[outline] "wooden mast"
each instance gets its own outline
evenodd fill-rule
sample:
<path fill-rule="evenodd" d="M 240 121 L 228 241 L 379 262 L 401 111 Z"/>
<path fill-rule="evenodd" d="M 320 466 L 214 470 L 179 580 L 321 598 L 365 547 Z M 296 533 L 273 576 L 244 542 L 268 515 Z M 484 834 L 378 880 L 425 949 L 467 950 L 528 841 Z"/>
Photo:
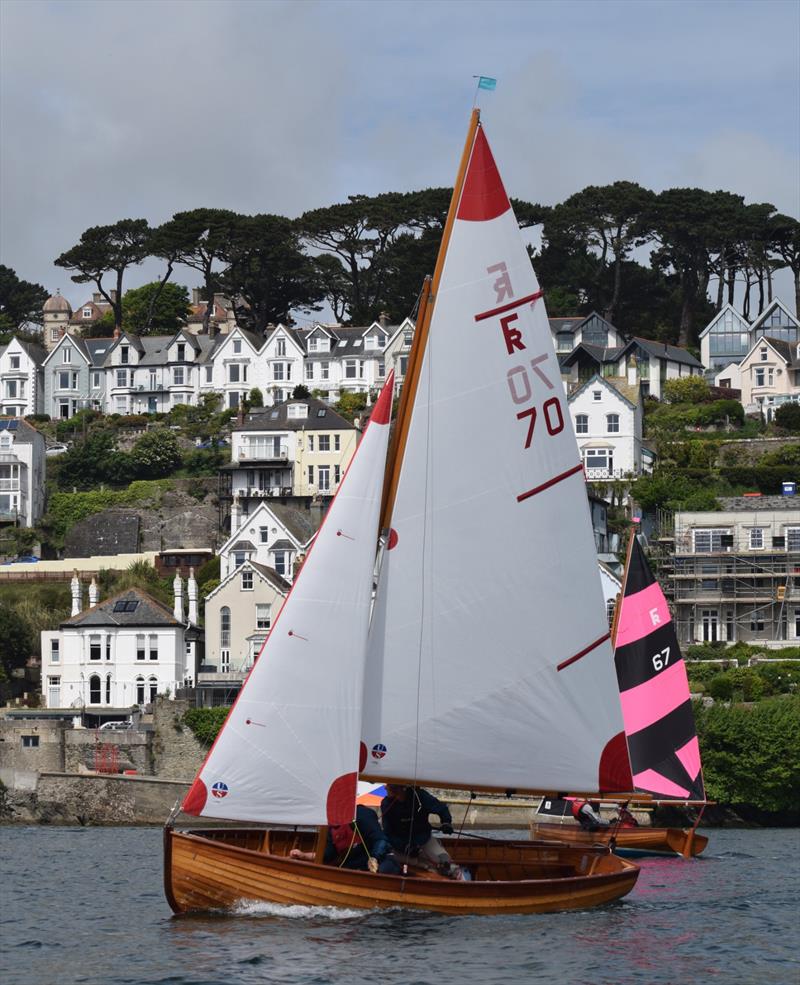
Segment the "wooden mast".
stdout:
<path fill-rule="evenodd" d="M 388 463 L 382 501 L 381 529 L 387 529 L 390 525 L 411 418 L 411 413 L 416 395 L 424 352 L 450 238 L 460 200 L 466 173 L 480 120 L 480 111 L 475 107 L 472 114 L 438 254 L 432 282 L 428 276 L 424 282 L 413 342 L 402 390 L 394 434 L 388 456 Z"/>
<path fill-rule="evenodd" d="M 621 588 L 615 605 L 611 630 L 611 638 L 612 650 L 616 648 L 616 640 L 619 620 L 623 603 L 629 570 L 634 540 L 636 536 L 636 525 L 632 523 L 630 529 L 630 534 L 626 553 L 626 557 Z"/>

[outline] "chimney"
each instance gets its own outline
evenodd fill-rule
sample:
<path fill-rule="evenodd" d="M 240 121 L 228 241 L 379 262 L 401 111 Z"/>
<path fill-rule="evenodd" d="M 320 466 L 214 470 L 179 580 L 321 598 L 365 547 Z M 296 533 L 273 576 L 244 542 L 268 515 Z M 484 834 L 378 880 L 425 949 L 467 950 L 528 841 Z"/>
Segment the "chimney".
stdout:
<path fill-rule="evenodd" d="M 179 573 L 176 573 L 173 583 L 174 601 L 174 608 L 173 613 L 176 620 L 182 623 L 184 618 L 183 611 L 183 589 L 182 580 Z"/>
<path fill-rule="evenodd" d="M 194 305 L 198 305 L 202 303 L 201 292 L 201 288 L 197 287 L 193 287 L 191 295 L 191 303 Z"/>
<path fill-rule="evenodd" d="M 73 577 L 71 581 L 71 594 L 72 598 L 71 617 L 73 617 L 80 614 L 82 606 L 81 601 L 81 587 L 78 575 L 77 569 L 74 569 Z"/>
<path fill-rule="evenodd" d="M 99 292 L 94 292 L 92 297 L 94 303 L 99 303 L 103 300 L 102 298 L 102 294 Z"/>
<path fill-rule="evenodd" d="M 211 319 L 209 323 L 208 330 L 208 337 L 213 338 L 217 335 L 218 331 L 218 327 L 214 319 Z"/>
<path fill-rule="evenodd" d="M 382 328 L 386 328 L 389 323 L 389 316 L 386 311 L 382 311 L 379 316 L 378 320 L 379 324 Z"/>
<path fill-rule="evenodd" d="M 113 336 L 114 340 L 119 339 L 121 335 L 120 331 L 121 330 L 117 327 L 114 328 Z"/>
<path fill-rule="evenodd" d="M 116 289 L 112 289 L 109 291 L 109 295 L 111 299 L 112 303 L 116 303 L 117 297 L 117 293 Z"/>
<path fill-rule="evenodd" d="M 192 626 L 198 625 L 198 587 L 194 575 L 194 570 L 191 566 L 187 583 L 188 603 L 188 623 Z"/>
<path fill-rule="evenodd" d="M 241 511 L 238 491 L 234 493 L 231 509 L 231 534 L 234 534 L 239 528 L 241 521 Z"/>
<path fill-rule="evenodd" d="M 89 587 L 89 606 L 92 607 L 98 604 L 98 587 L 96 583 L 95 578 L 93 577 Z"/>

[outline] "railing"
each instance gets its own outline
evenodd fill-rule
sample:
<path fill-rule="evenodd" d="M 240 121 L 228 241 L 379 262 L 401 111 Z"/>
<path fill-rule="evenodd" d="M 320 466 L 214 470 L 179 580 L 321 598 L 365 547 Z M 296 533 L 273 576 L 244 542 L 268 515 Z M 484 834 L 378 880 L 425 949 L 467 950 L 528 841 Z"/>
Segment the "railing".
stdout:
<path fill-rule="evenodd" d="M 239 447 L 238 456 L 238 461 L 267 461 L 288 462 L 288 446 L 282 446 L 276 451 L 274 447 L 262 446 L 243 445 Z"/>
<path fill-rule="evenodd" d="M 19 479 L 2 478 L 0 481 L 0 491 L 18 492 L 23 488 Z"/>
<path fill-rule="evenodd" d="M 590 481 L 607 480 L 630 478 L 634 478 L 639 474 L 639 470 L 623 469 L 614 469 L 586 467 L 584 469 L 586 479 Z"/>

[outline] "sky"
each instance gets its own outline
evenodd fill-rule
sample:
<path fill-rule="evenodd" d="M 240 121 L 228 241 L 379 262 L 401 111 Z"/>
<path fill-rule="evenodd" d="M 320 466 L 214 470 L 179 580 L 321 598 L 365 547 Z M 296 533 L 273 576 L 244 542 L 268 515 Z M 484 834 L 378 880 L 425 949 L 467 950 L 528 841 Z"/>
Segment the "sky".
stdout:
<path fill-rule="evenodd" d="M 498 78 L 496 91 L 481 93 L 482 119 L 510 196 L 553 205 L 588 185 L 633 180 L 655 191 L 678 186 L 724 189 L 800 217 L 800 4 L 795 0 L 596 0 L 381 0 L 112 0 L 0 0 L 0 262 L 54 293 L 57 288 L 77 307 L 93 288 L 76 284 L 52 261 L 89 227 L 140 216 L 157 225 L 179 211 L 205 206 L 294 216 L 359 195 L 453 184 L 479 74 Z M 155 260 L 127 274 L 126 289 L 154 279 L 162 268 Z M 779 275 L 776 293 L 794 309 L 791 277 Z M 198 276 L 184 267 L 175 279 L 192 288 Z"/>

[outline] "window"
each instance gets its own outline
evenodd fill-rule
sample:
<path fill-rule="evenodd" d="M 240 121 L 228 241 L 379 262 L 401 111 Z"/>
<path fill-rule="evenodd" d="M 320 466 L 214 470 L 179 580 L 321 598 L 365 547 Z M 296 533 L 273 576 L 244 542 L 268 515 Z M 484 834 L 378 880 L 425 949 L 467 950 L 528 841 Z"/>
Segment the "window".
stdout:
<path fill-rule="evenodd" d="M 259 537 L 260 543 L 264 544 L 268 543 L 269 528 L 266 526 L 260 526 L 259 529 Z"/>
<path fill-rule="evenodd" d="M 51 639 L 50 644 L 50 659 L 51 663 L 56 663 L 60 662 L 60 639 Z"/>
<path fill-rule="evenodd" d="M 732 537 L 729 529 L 697 529 L 693 531 L 694 553 L 713 553 L 728 550 L 732 547 Z"/>
<path fill-rule="evenodd" d="M 270 628 L 271 624 L 271 604 L 256 604 L 256 628 L 260 630 L 265 630 Z"/>
<path fill-rule="evenodd" d="M 607 426 L 607 433 L 619 433 L 619 414 L 606 414 Z"/>
<path fill-rule="evenodd" d="M 616 606 L 616 599 L 612 598 L 606 601 L 606 608 L 607 620 L 610 627 L 612 625 Z"/>
<path fill-rule="evenodd" d="M 120 347 L 120 364 L 129 364 L 129 348 L 126 344 Z"/>
<path fill-rule="evenodd" d="M 313 434 L 308 434 L 308 448 L 309 452 L 314 452 L 315 444 L 315 439 Z"/>
<path fill-rule="evenodd" d="M 244 570 L 241 574 L 241 589 L 244 591 L 253 591 L 253 574 L 252 570 Z"/>
<path fill-rule="evenodd" d="M 593 401 L 597 402 L 601 401 L 602 397 L 602 390 L 593 390 L 592 395 Z"/>
<path fill-rule="evenodd" d="M 313 487 L 314 481 L 314 466 L 309 464 L 308 469 L 308 485 Z"/>
<path fill-rule="evenodd" d="M 21 738 L 23 748 L 39 748 L 39 741 L 40 737 L 37 735 L 22 735 Z"/>
<path fill-rule="evenodd" d="M 764 632 L 764 621 L 763 612 L 757 612 L 755 611 L 751 613 L 750 622 L 750 629 L 754 632 Z"/>
<path fill-rule="evenodd" d="M 230 648 L 230 643 L 231 617 L 231 612 L 229 607 L 226 606 L 221 608 L 220 613 L 220 648 Z"/>
<path fill-rule="evenodd" d="M 285 364 L 277 362 L 273 366 L 273 379 L 277 381 L 279 380 L 283 380 L 288 377 L 285 374 Z"/>
<path fill-rule="evenodd" d="M 94 389 L 100 388 L 101 384 L 101 374 L 98 370 L 92 373 L 92 385 Z"/>
<path fill-rule="evenodd" d="M 317 351 L 318 345 L 318 340 L 316 336 L 308 338 L 308 351 Z"/>
<path fill-rule="evenodd" d="M 760 357 L 761 361 L 767 361 L 768 357 L 768 350 L 766 346 L 760 347 Z"/>
<path fill-rule="evenodd" d="M 594 449 L 591 448 L 583 450 L 583 454 L 584 464 L 586 469 L 600 469 L 610 471 L 613 469 L 613 450 L 604 448 Z"/>
<path fill-rule="evenodd" d="M 82 318 L 91 318 L 93 313 L 92 308 L 87 306 L 83 308 L 82 313 Z"/>
<path fill-rule="evenodd" d="M 765 382 L 765 370 L 762 368 L 755 368 L 755 386 L 760 387 L 764 386 Z"/>
<path fill-rule="evenodd" d="M 149 658 L 151 661 L 158 660 L 158 636 L 155 634 L 150 634 L 148 638 Z"/>
<path fill-rule="evenodd" d="M 355 379 L 357 376 L 357 360 L 345 360 L 345 379 Z"/>
<path fill-rule="evenodd" d="M 234 409 L 238 408 L 239 404 L 239 391 L 231 391 L 228 395 L 228 404 L 229 408 Z"/>
<path fill-rule="evenodd" d="M 60 336 L 60 329 L 54 326 L 51 330 L 51 341 L 57 341 Z"/>
<path fill-rule="evenodd" d="M 785 527 L 786 543 L 786 547 L 787 551 L 800 551 L 800 527 Z"/>
<path fill-rule="evenodd" d="M 145 661 L 145 638 L 144 634 L 137 634 L 136 639 L 136 659 L 139 661 Z"/>
<path fill-rule="evenodd" d="M 105 703 L 111 705 L 111 695 L 112 675 L 108 673 L 106 677 L 105 698 Z"/>
<path fill-rule="evenodd" d="M 230 670 L 230 652 L 227 648 L 220 651 L 220 670 L 224 673 L 228 673 Z"/>
<path fill-rule="evenodd" d="M 70 386 L 72 374 L 69 372 L 62 371 L 58 373 L 58 383 L 59 389 L 70 389 Z"/>
<path fill-rule="evenodd" d="M 89 639 L 89 652 L 90 660 L 95 661 L 101 660 L 102 654 L 101 636 L 97 635 L 92 635 Z"/>
<path fill-rule="evenodd" d="M 334 483 L 338 485 L 340 481 L 340 467 L 337 463 L 334 467 Z"/>
<path fill-rule="evenodd" d="M 323 380 L 329 380 L 329 362 L 320 362 L 320 378 Z"/>
<path fill-rule="evenodd" d="M 800 638 L 800 607 L 794 610 L 794 629 L 795 637 Z"/>
<path fill-rule="evenodd" d="M 319 452 L 330 452 L 330 435 L 319 435 Z"/>
<path fill-rule="evenodd" d="M 774 386 L 774 370 L 772 367 L 768 367 L 767 372 L 767 386 Z"/>
<path fill-rule="evenodd" d="M 275 552 L 275 572 L 282 576 L 285 576 L 287 567 L 286 560 L 286 552 Z"/>
<path fill-rule="evenodd" d="M 123 599 L 115 602 L 113 608 L 113 612 L 135 612 L 139 604 L 138 600 Z"/>
<path fill-rule="evenodd" d="M 281 356 L 286 356 L 286 339 L 282 337 L 276 340 L 276 355 Z"/>
<path fill-rule="evenodd" d="M 145 682 L 144 677 L 140 676 L 136 678 L 136 700 L 137 704 L 141 705 L 145 703 Z"/>
<path fill-rule="evenodd" d="M 101 677 L 95 674 L 90 676 L 89 681 L 89 704 L 101 704 Z"/>
<path fill-rule="evenodd" d="M 177 361 L 185 361 L 185 343 L 178 343 L 176 349 L 177 347 Z"/>
<path fill-rule="evenodd" d="M 763 549 L 764 545 L 764 538 L 763 536 L 764 532 L 762 528 L 753 528 L 749 530 L 749 546 L 751 550 Z"/>
<path fill-rule="evenodd" d="M 60 697 L 60 692 L 61 676 L 48 676 L 48 708 L 60 707 L 61 700 Z"/>
<path fill-rule="evenodd" d="M 413 328 L 405 328 L 404 331 L 404 346 L 408 347 L 411 346 L 413 339 Z"/>
<path fill-rule="evenodd" d="M 588 415 L 582 414 L 577 414 L 575 420 L 575 424 L 576 434 L 588 434 Z"/>
<path fill-rule="evenodd" d="M 334 451 L 341 451 L 341 442 L 339 434 L 334 434 Z"/>
<path fill-rule="evenodd" d="M 15 399 L 17 395 L 17 381 L 6 381 L 6 398 Z"/>
<path fill-rule="evenodd" d="M 106 661 L 111 661 L 111 636 L 107 635 L 106 638 Z"/>
<path fill-rule="evenodd" d="M 380 380 L 385 376 L 385 360 L 382 358 L 378 360 L 377 367 L 377 375 Z"/>
<path fill-rule="evenodd" d="M 128 375 L 127 370 L 124 369 L 116 371 L 116 387 L 124 387 L 127 385 Z"/>
<path fill-rule="evenodd" d="M 324 465 L 318 466 L 318 487 L 320 491 L 330 491 L 330 466 Z"/>
<path fill-rule="evenodd" d="M 305 378 L 308 380 L 313 380 L 314 376 L 314 363 L 308 362 L 305 366 Z"/>
<path fill-rule="evenodd" d="M 228 366 L 229 372 L 228 376 L 229 382 L 240 382 L 240 368 L 239 364 L 232 364 Z"/>
<path fill-rule="evenodd" d="M 148 681 L 149 699 L 150 702 L 154 702 L 157 696 L 158 690 L 157 677 L 150 677 Z"/>
<path fill-rule="evenodd" d="M 173 385 L 184 385 L 184 367 L 173 367 Z"/>
<path fill-rule="evenodd" d="M 241 354 L 242 348 L 242 343 L 240 339 L 233 339 L 233 350 L 234 354 Z"/>
<path fill-rule="evenodd" d="M 12 355 L 10 358 L 10 366 L 11 370 L 18 370 L 20 367 L 20 357 L 17 355 Z"/>
<path fill-rule="evenodd" d="M 67 346 L 62 351 L 62 363 L 72 363 L 72 351 L 71 347 Z"/>

